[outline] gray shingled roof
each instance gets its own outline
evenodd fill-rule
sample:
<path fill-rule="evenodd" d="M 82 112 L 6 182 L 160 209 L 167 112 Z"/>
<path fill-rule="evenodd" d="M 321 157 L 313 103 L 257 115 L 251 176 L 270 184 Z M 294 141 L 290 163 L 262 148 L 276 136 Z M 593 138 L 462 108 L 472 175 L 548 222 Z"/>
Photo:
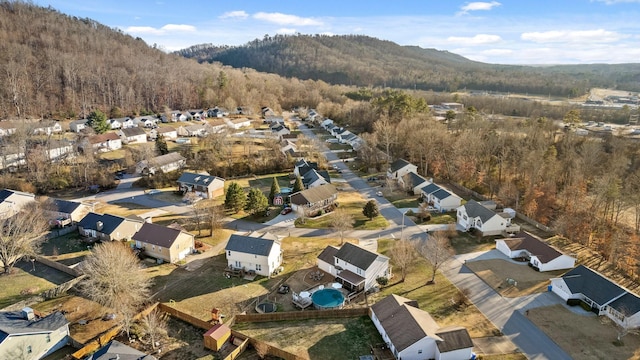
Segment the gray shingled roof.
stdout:
<path fill-rule="evenodd" d="M 411 165 L 411 163 L 403 159 L 396 159 L 390 166 L 390 167 L 389 171 L 392 172 L 398 171 L 406 166 Z"/>
<path fill-rule="evenodd" d="M 502 239 L 511 250 L 526 250 L 531 254 L 537 257 L 543 264 L 548 262 L 561 256 L 563 254 L 540 239 L 534 237 L 526 232 L 518 233 L 514 238 L 508 238 Z"/>
<path fill-rule="evenodd" d="M 616 284 L 598 273 L 582 265 L 579 266 L 564 274 L 562 278 L 572 293 L 575 294 L 581 293 L 598 304 L 603 305 L 612 300 L 625 293 L 625 290 L 620 287 Z"/>
<path fill-rule="evenodd" d="M 442 189 L 442 188 L 435 184 L 435 183 L 431 183 L 421 188 L 421 191 L 427 194 L 430 194 Z"/>
<path fill-rule="evenodd" d="M 323 178 L 326 182 L 330 183 L 330 176 L 328 172 L 326 171 L 318 171 L 314 169 L 311 169 L 304 174 L 302 180 L 304 186 L 306 187 L 321 178 Z"/>
<path fill-rule="evenodd" d="M 88 360 L 111 360 L 115 359 L 124 360 L 158 360 L 154 356 L 148 355 L 113 339 L 112 341 L 107 344 L 85 359 Z"/>
<path fill-rule="evenodd" d="M 630 293 L 627 293 L 622 296 L 609 304 L 610 307 L 621 313 L 625 314 L 625 316 L 630 316 L 639 312 L 640 312 L 640 298 L 634 294 Z"/>
<path fill-rule="evenodd" d="M 489 209 L 483 206 L 474 200 L 470 199 L 464 206 L 465 209 L 468 216 L 474 218 L 479 217 L 483 223 L 490 219 L 496 215 L 496 213 Z"/>
<path fill-rule="evenodd" d="M 338 251 L 339 249 L 335 247 L 331 246 L 327 246 L 318 256 L 317 258 L 329 264 L 335 265 L 335 255 Z"/>
<path fill-rule="evenodd" d="M 111 234 L 121 223 L 125 221 L 125 218 L 119 216 L 108 214 L 98 214 L 93 212 L 89 212 L 77 225 L 83 228 L 95 230 L 105 234 Z M 102 222 L 102 230 L 97 230 L 97 222 Z"/>
<path fill-rule="evenodd" d="M 60 199 L 48 199 L 45 206 L 50 210 L 68 214 L 70 214 L 83 204 L 77 202 Z"/>
<path fill-rule="evenodd" d="M 412 188 L 416 187 L 427 182 L 427 179 L 413 172 L 408 172 L 404 177 L 405 182 L 407 186 L 409 186 Z"/>
<path fill-rule="evenodd" d="M 0 341 L 9 335 L 47 332 L 51 332 L 63 327 L 69 323 L 65 316 L 60 312 L 56 312 L 42 318 L 37 318 L 34 320 L 28 320 L 24 318 L 21 311 L 15 311 L 11 312 L 0 312 Z"/>
<path fill-rule="evenodd" d="M 146 135 L 146 133 L 142 128 L 136 127 L 130 127 L 132 128 L 127 128 L 121 129 L 121 130 L 125 137 L 129 137 L 142 135 Z"/>
<path fill-rule="evenodd" d="M 132 240 L 140 241 L 148 244 L 160 246 L 166 248 L 170 248 L 179 236 L 181 232 L 180 230 L 159 225 L 145 222 L 139 230 L 132 236 Z"/>
<path fill-rule="evenodd" d="M 149 162 L 150 165 L 159 167 L 181 161 L 186 160 L 180 153 L 176 152 L 171 152 L 166 154 L 152 158 Z"/>
<path fill-rule="evenodd" d="M 406 304 L 417 308 L 419 307 L 417 301 L 406 298 L 395 294 L 391 294 L 374 304 L 371 308 L 374 312 L 377 318 L 381 321 L 392 315 L 400 305 Z"/>
<path fill-rule="evenodd" d="M 233 234 L 229 239 L 224 251 L 234 251 L 251 254 L 264 256 L 268 256 L 275 242 L 276 241 L 262 238 L 258 238 Z"/>
<path fill-rule="evenodd" d="M 442 339 L 442 341 L 435 341 L 438 348 L 440 353 L 449 352 L 462 349 L 472 348 L 474 345 L 466 328 L 457 326 L 442 328 L 437 331 L 436 335 Z"/>
<path fill-rule="evenodd" d="M 304 205 L 308 203 L 316 203 L 320 201 L 329 199 L 334 196 L 337 195 L 337 191 L 333 185 L 329 184 L 324 184 L 310 189 L 304 190 L 294 194 L 290 198 L 292 203 L 298 205 Z"/>
<path fill-rule="evenodd" d="M 201 174 L 189 172 L 183 172 L 177 182 L 193 185 L 201 185 L 208 186 L 215 181 L 214 180 L 218 179 L 224 182 L 224 179 L 214 176 L 206 174 Z"/>
<path fill-rule="evenodd" d="M 445 199 L 451 196 L 452 196 L 452 194 L 446 190 L 442 189 L 440 189 L 432 193 L 433 196 L 438 199 L 441 200 Z"/>
<path fill-rule="evenodd" d="M 402 304 L 396 308 L 392 315 L 381 321 L 381 324 L 392 343 L 398 351 L 402 351 L 424 338 L 428 336 L 437 340 L 442 340 L 434 333 L 438 330 L 438 326 L 434 319 L 427 312 L 406 304 Z"/>
<path fill-rule="evenodd" d="M 345 243 L 336 254 L 335 257 L 348 263 L 353 265 L 358 268 L 364 270 L 368 269 L 380 255 L 369 251 L 363 248 L 358 246 L 351 243 Z"/>

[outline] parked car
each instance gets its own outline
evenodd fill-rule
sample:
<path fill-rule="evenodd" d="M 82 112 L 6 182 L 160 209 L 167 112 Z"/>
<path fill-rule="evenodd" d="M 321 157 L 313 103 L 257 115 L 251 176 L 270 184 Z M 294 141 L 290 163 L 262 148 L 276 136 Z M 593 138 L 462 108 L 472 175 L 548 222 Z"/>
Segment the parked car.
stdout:
<path fill-rule="evenodd" d="M 377 196 L 382 197 L 383 195 L 384 194 L 380 191 L 377 191 L 376 194 Z"/>
<path fill-rule="evenodd" d="M 282 215 L 284 215 L 288 214 L 292 212 L 292 208 L 290 207 L 285 207 L 281 212 Z"/>

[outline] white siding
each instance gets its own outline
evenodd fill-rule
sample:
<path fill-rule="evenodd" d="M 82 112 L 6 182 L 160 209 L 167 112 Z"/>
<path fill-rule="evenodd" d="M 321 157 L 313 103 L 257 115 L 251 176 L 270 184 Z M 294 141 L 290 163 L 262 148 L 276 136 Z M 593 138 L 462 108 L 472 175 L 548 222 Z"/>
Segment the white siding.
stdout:
<path fill-rule="evenodd" d="M 436 355 L 437 349 L 436 344 L 434 339 L 429 337 L 424 337 L 408 347 L 399 353 L 399 358 L 406 360 L 415 360 L 434 359 Z"/>
<path fill-rule="evenodd" d="M 575 258 L 567 255 L 562 255 L 557 258 L 552 260 L 547 263 L 542 263 L 534 256 L 532 256 L 531 261 L 535 266 L 534 260 L 538 261 L 538 265 L 536 265 L 540 271 L 549 271 L 574 268 L 575 264 Z"/>

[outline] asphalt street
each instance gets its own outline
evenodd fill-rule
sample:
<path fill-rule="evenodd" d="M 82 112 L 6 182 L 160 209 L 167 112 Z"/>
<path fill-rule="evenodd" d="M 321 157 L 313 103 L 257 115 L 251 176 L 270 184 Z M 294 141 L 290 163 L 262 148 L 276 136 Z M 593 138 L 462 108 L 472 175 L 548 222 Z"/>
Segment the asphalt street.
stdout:
<path fill-rule="evenodd" d="M 568 355 L 523 315 L 526 309 L 560 303 L 560 299 L 552 293 L 545 293 L 514 299 L 503 298 L 466 267 L 463 263 L 487 255 L 483 253 L 458 255 L 443 265 L 441 269 L 446 277 L 460 289 L 467 289 L 470 299 L 484 315 L 530 359 L 537 360 L 559 360 L 572 359 Z M 389 226 L 384 230 L 364 231 L 352 231 L 345 234 L 346 237 L 360 239 L 360 244 L 375 251 L 378 238 L 405 238 L 415 242 L 428 241 L 428 234 L 383 197 L 376 196 L 377 188 L 373 188 L 363 179 L 354 174 L 349 167 L 349 162 L 344 162 L 322 142 L 324 157 L 339 168 L 344 179 L 352 188 L 365 196 L 378 201 L 380 212 L 389 222 Z M 143 190 L 130 187 L 137 178 L 127 175 L 116 189 L 76 200 L 97 200 L 110 203 L 127 202 L 135 203 L 149 208 L 176 214 L 187 214 L 192 211 L 191 206 L 168 203 L 156 199 L 151 195 L 145 194 Z M 280 236 L 336 236 L 331 229 L 307 229 L 295 228 L 291 219 L 272 225 L 268 225 L 228 218 L 225 228 L 241 231 L 268 231 Z M 305 127 L 300 127 L 301 131 L 311 139 L 318 139 L 313 132 Z"/>

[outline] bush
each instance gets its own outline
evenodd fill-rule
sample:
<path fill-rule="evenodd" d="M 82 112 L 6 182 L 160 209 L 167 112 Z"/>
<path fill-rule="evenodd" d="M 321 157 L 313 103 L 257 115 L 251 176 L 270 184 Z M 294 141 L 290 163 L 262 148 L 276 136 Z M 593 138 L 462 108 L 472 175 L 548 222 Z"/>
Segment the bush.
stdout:
<path fill-rule="evenodd" d="M 382 286 L 386 286 L 387 285 L 389 280 L 388 279 L 387 277 L 378 277 L 377 279 L 376 277 L 376 282 Z"/>
<path fill-rule="evenodd" d="M 579 299 L 567 299 L 566 303 L 570 306 L 576 306 L 581 304 L 579 303 L 583 302 Z"/>

